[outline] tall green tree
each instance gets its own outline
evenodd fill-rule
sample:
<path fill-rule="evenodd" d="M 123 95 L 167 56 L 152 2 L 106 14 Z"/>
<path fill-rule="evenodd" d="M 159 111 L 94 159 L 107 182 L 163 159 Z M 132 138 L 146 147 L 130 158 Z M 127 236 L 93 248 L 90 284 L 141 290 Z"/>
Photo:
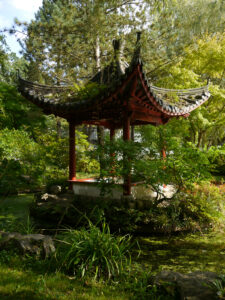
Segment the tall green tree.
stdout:
<path fill-rule="evenodd" d="M 184 55 L 184 49 L 200 38 L 206 33 L 222 32 L 225 24 L 225 5 L 223 0 L 183 0 L 179 1 L 173 0 L 160 1 L 156 0 L 129 1 L 123 0 L 118 1 L 110 0 L 106 1 L 94 0 L 77 1 L 71 0 L 44 0 L 42 6 L 37 13 L 34 20 L 27 24 L 22 24 L 18 20 L 17 24 L 22 25 L 27 35 L 24 46 L 25 56 L 31 62 L 29 77 L 36 80 L 52 82 L 54 77 L 55 83 L 68 79 L 74 81 L 80 80 L 90 76 L 111 59 L 112 55 L 112 39 L 119 36 L 126 40 L 125 57 L 129 62 L 135 40 L 134 31 L 144 30 L 142 42 L 143 50 L 149 76 L 154 81 L 158 79 L 164 66 L 176 62 L 179 57 Z"/>
<path fill-rule="evenodd" d="M 178 1 L 174 0 L 164 1 L 164 5 L 154 7 L 150 6 L 146 9 L 147 19 L 147 23 L 143 25 L 146 28 L 143 37 L 143 53 L 147 68 L 146 72 L 151 80 L 155 81 L 162 77 L 165 70 L 172 65 L 176 64 L 185 54 L 185 49 L 195 45 L 197 40 L 201 39 L 207 34 L 212 35 L 218 32 L 223 33 L 225 26 L 225 2 L 222 0 L 184 0 Z"/>
<path fill-rule="evenodd" d="M 5 81 L 8 77 L 8 64 L 9 58 L 7 52 L 7 47 L 5 39 L 3 35 L 0 35 L 0 81 Z"/>
<path fill-rule="evenodd" d="M 61 0 L 54 1 L 44 0 L 42 6 L 37 13 L 35 19 L 29 24 L 24 24 L 27 32 L 27 38 L 25 41 L 25 57 L 27 58 L 40 69 L 41 73 L 45 76 L 44 80 L 51 80 L 53 77 L 60 81 L 72 76 L 73 80 L 81 79 L 94 74 L 112 55 L 112 40 L 127 27 L 137 22 L 132 16 L 135 12 L 135 8 L 131 5 L 136 1 L 102 1 L 98 0 L 94 1 L 89 0 L 83 1 Z"/>
<path fill-rule="evenodd" d="M 210 99 L 203 105 L 195 111 L 191 113 L 190 117 L 186 120 L 182 120 L 186 133 L 187 138 L 199 148 L 210 148 L 211 146 L 222 145 L 225 140 L 225 57 L 225 33 L 216 33 L 213 35 L 205 35 L 204 38 L 200 39 L 193 45 L 186 48 L 184 57 L 180 59 L 178 63 L 164 70 L 164 75 L 157 82 L 158 86 L 163 86 L 169 88 L 187 88 L 205 86 L 209 80 L 210 81 L 209 88 L 211 95 Z"/>

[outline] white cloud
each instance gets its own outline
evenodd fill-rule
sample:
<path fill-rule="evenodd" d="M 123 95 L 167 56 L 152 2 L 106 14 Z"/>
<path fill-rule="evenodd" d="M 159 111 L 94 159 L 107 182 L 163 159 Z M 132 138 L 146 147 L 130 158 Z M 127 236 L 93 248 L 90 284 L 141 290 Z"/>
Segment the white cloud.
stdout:
<path fill-rule="evenodd" d="M 17 9 L 25 12 L 32 13 L 36 12 L 41 5 L 42 5 L 42 0 L 8 0 L 10 5 Z"/>

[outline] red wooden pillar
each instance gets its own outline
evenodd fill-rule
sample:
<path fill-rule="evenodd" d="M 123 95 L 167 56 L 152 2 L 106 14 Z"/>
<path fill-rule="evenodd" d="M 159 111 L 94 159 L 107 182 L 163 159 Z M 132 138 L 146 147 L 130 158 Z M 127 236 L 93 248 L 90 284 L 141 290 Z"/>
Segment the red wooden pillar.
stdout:
<path fill-rule="evenodd" d="M 127 113 L 126 113 L 124 117 L 123 126 L 123 140 L 125 141 L 129 141 L 130 139 L 130 118 Z M 124 196 L 128 196 L 131 195 L 131 178 L 130 169 L 129 171 L 124 177 L 124 181 L 123 192 Z M 124 155 L 123 159 L 124 161 L 124 167 L 126 168 L 128 164 L 129 160 L 129 156 L 128 158 L 127 155 Z"/>
<path fill-rule="evenodd" d="M 74 124 L 70 122 L 69 125 L 69 180 L 75 180 L 76 178 L 76 160 L 75 137 L 75 126 Z M 72 185 L 70 185 L 70 188 L 72 188 Z"/>

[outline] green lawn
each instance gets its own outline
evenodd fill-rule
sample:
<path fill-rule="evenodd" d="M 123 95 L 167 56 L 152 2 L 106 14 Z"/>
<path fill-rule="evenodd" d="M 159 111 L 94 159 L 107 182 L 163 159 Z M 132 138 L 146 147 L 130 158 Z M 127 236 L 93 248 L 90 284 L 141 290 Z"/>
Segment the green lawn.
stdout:
<path fill-rule="evenodd" d="M 0 232 L 1 230 L 8 231 L 18 231 L 22 229 L 25 229 L 26 225 L 30 226 L 29 225 L 29 212 L 28 206 L 34 201 L 34 197 L 33 194 L 20 194 L 22 195 L 4 197 L 0 197 Z"/>
<path fill-rule="evenodd" d="M 0 299 L 15 300 L 52 300 L 59 299 L 63 300 L 78 299 L 125 299 L 129 299 L 129 297 L 122 292 L 108 285 L 78 281 L 72 278 L 71 279 L 60 273 L 52 274 L 37 274 L 32 271 L 20 270 L 13 267 L 11 268 L 1 264 L 0 275 Z"/>

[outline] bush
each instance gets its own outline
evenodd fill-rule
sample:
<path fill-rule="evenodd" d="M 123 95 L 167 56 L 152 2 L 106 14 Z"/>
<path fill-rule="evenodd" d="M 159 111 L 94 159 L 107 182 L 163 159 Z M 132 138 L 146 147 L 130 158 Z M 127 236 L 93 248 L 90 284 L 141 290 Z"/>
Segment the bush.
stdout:
<path fill-rule="evenodd" d="M 32 215 L 48 222 L 51 218 L 51 228 L 56 228 L 58 220 L 62 220 L 59 227 L 66 226 L 71 226 L 74 228 L 88 227 L 88 220 L 95 224 L 103 217 L 110 226 L 111 231 L 115 233 L 124 234 L 128 233 L 133 234 L 152 234 L 157 233 L 164 234 L 176 232 L 207 230 L 212 227 L 216 227 L 224 222 L 225 204 L 225 186 L 218 186 L 208 183 L 202 183 L 198 185 L 194 185 L 188 189 L 182 189 L 171 198 L 162 198 L 157 201 L 149 202 L 149 208 L 138 209 L 126 207 L 112 201 L 106 201 L 102 199 L 88 199 L 81 197 L 76 197 L 73 202 L 69 202 L 67 207 L 64 202 L 54 203 L 49 202 L 44 205 L 35 205 L 32 209 Z"/>
<path fill-rule="evenodd" d="M 89 229 L 81 229 L 80 231 L 74 230 L 69 230 L 64 233 L 60 242 L 60 244 L 57 250 L 56 259 L 58 266 L 66 272 L 79 277 L 89 276 L 98 279 L 101 277 L 108 279 L 114 278 L 119 276 L 126 272 L 129 266 L 130 260 L 130 255 L 129 251 L 131 246 L 129 236 L 115 237 L 110 234 L 110 230 L 104 221 L 101 229 L 89 222 Z"/>
<path fill-rule="evenodd" d="M 148 140 L 139 142 L 127 141 L 125 142 L 118 138 L 115 142 L 105 141 L 103 146 L 100 145 L 96 151 L 96 155 L 101 157 L 102 164 L 101 165 L 101 189 L 102 193 L 110 193 L 109 178 L 111 183 L 121 182 L 121 178 L 131 173 L 133 183 L 134 182 L 142 182 L 151 187 L 157 192 L 160 193 L 160 187 L 164 184 L 171 184 L 175 186 L 179 189 L 187 188 L 194 183 L 198 183 L 204 180 L 210 179 L 211 175 L 209 171 L 209 162 L 206 154 L 198 149 L 194 144 L 187 142 L 181 142 L 170 135 L 164 138 L 167 139 L 166 148 L 167 156 L 164 160 L 161 153 L 164 145 L 159 141 L 155 141 L 155 144 L 151 145 Z"/>
<path fill-rule="evenodd" d="M 191 231 L 202 230 L 208 229 L 214 227 L 223 222 L 224 216 L 224 196 L 224 192 L 221 188 L 209 183 L 200 183 L 202 184 L 195 185 L 189 190 L 183 190 L 178 193 L 171 199 L 167 202 L 170 204 L 163 208 L 161 208 L 163 213 L 160 216 L 162 225 L 167 226 L 172 229 L 177 227 L 181 230 L 187 230 Z"/>
<path fill-rule="evenodd" d="M 208 158 L 210 162 L 210 170 L 212 173 L 213 174 L 218 175 L 225 176 L 225 167 L 224 169 L 225 161 L 225 143 L 223 146 L 211 147 L 208 152 Z"/>
<path fill-rule="evenodd" d="M 41 176 L 45 168 L 40 149 L 40 146 L 36 143 L 29 137 L 28 133 L 22 130 L 10 130 L 6 128 L 6 129 L 0 131 L 0 170 L 1 168 L 0 177 L 0 194 L 14 193 L 19 190 L 36 188 L 40 185 L 41 181 Z"/>
<path fill-rule="evenodd" d="M 223 225 L 224 221 L 225 207 L 225 186 L 218 186 L 206 182 L 197 185 L 193 185 L 189 190 L 185 189 L 181 190 L 170 199 L 164 198 L 156 206 L 153 202 L 151 208 L 143 210 L 133 209 L 129 209 L 121 207 L 109 206 L 104 209 L 104 215 L 111 228 L 116 231 L 125 232 L 129 232 L 133 234 L 169 233 L 171 232 L 208 230 L 208 229 Z"/>
<path fill-rule="evenodd" d="M 193 190 L 189 195 L 190 196 L 186 199 L 187 205 L 186 206 L 194 217 L 194 214 L 198 220 L 202 224 L 206 223 L 207 227 L 210 223 L 213 226 L 219 223 L 224 220 L 225 204 L 224 200 L 225 198 L 225 191 L 224 186 L 218 186 L 206 182 L 195 186 Z"/>

